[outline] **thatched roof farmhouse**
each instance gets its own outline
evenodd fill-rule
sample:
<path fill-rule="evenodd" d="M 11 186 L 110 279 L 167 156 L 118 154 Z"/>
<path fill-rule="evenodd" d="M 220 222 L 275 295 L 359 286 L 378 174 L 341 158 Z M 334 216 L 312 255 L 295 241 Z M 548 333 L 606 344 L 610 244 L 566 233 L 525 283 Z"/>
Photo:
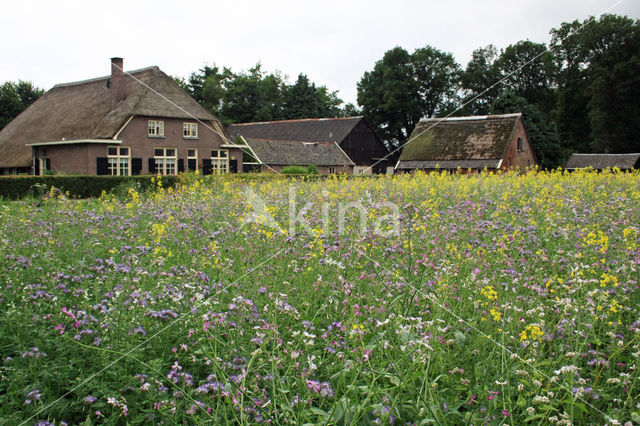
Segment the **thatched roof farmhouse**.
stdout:
<path fill-rule="evenodd" d="M 536 165 L 536 160 L 521 113 L 498 115 L 424 119 L 416 126 L 407 144 L 403 148 L 396 169 L 400 171 L 427 170 L 455 170 L 459 168 L 465 171 L 470 169 L 476 171 L 486 169 L 491 170 L 506 169 L 518 167 L 522 169 Z"/>
<path fill-rule="evenodd" d="M 47 170 L 64 173 L 99 174 L 176 173 L 187 165 L 203 168 L 203 172 L 219 171 L 241 168 L 242 155 L 240 151 L 229 146 L 227 137 L 219 120 L 208 112 L 175 83 L 172 78 L 155 66 L 124 73 L 122 58 L 112 58 L 111 63 L 111 75 L 73 83 L 56 85 L 0 131 L 0 174 L 12 174 L 18 172 L 42 173 Z"/>

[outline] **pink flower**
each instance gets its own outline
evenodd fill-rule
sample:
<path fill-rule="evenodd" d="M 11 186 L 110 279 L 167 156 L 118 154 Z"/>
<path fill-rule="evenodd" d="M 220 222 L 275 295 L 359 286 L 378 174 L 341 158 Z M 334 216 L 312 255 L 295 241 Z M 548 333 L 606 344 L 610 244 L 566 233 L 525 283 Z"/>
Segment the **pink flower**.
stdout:
<path fill-rule="evenodd" d="M 60 334 L 63 334 L 65 330 L 65 326 L 64 328 L 63 324 L 59 324 L 54 327 L 55 330 L 59 331 Z"/>
<path fill-rule="evenodd" d="M 76 319 L 75 315 L 69 310 L 65 307 L 63 307 L 62 310 L 63 313 L 67 315 L 73 319 Z"/>
<path fill-rule="evenodd" d="M 502 409 L 502 413 L 505 417 L 509 417 L 510 415 L 510 414 L 505 408 L 503 411 Z"/>

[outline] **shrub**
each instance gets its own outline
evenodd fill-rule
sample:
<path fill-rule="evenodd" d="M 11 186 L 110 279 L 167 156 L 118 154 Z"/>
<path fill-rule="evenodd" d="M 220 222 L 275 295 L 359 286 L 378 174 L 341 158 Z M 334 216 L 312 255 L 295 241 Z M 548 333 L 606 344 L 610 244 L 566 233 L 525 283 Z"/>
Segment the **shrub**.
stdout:
<path fill-rule="evenodd" d="M 309 173 L 308 169 L 302 166 L 287 166 L 283 168 L 281 172 L 284 174 L 290 175 L 295 174 L 309 174 Z"/>
<path fill-rule="evenodd" d="M 318 173 L 318 169 L 316 165 L 314 164 L 312 164 L 307 167 L 307 173 L 309 174 L 313 174 L 317 175 Z"/>
<path fill-rule="evenodd" d="M 19 199 L 29 196 L 39 197 L 53 187 L 73 198 L 86 198 L 99 197 L 103 191 L 108 193 L 118 189 L 126 191 L 128 187 L 137 187 L 143 190 L 151 186 L 152 175 L 136 176 L 59 176 L 14 176 L 0 177 L 0 197 L 6 199 Z M 178 183 L 178 176 L 163 176 L 162 180 L 165 187 L 174 186 Z"/>

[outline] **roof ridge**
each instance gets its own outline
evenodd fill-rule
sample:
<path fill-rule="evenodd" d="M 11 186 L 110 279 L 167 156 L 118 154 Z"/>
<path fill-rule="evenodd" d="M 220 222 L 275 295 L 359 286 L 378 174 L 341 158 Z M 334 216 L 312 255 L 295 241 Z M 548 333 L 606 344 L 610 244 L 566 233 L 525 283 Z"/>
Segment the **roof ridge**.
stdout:
<path fill-rule="evenodd" d="M 340 120 L 361 119 L 365 117 L 360 115 L 361 116 L 337 117 L 332 117 L 310 118 L 282 120 L 281 120 L 254 122 L 234 123 L 229 126 L 240 126 L 261 124 L 282 123 L 300 122 L 323 121 L 335 121 Z"/>
<path fill-rule="evenodd" d="M 468 116 L 453 117 L 435 118 L 437 117 L 424 118 L 420 121 L 435 121 L 439 122 L 446 121 L 476 121 L 492 119 L 509 118 L 514 118 L 521 117 L 523 114 L 520 112 L 517 113 L 499 114 L 486 115 Z"/>
<path fill-rule="evenodd" d="M 252 140 L 262 142 L 280 142 L 298 144 L 318 144 L 335 143 L 337 142 L 329 140 L 327 141 L 305 141 L 277 139 L 267 139 L 259 138 L 247 137 L 244 139 L 248 140 Z"/>
<path fill-rule="evenodd" d="M 62 87 L 67 87 L 74 86 L 106 80 L 112 77 L 109 75 L 73 82 L 55 84 L 52 89 Z M 131 74 L 135 74 L 151 70 L 156 70 L 160 71 L 160 68 L 156 65 L 138 69 L 124 72 L 124 75 Z"/>

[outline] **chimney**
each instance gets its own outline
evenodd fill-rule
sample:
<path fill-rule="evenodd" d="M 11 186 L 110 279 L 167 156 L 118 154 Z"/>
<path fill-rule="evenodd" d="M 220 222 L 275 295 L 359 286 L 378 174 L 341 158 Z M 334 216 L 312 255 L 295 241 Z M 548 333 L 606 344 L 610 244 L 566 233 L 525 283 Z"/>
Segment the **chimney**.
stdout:
<path fill-rule="evenodd" d="M 123 58 L 113 57 L 111 60 L 111 71 L 110 86 L 112 102 L 112 107 L 114 107 L 124 99 L 124 83 L 123 62 Z"/>

